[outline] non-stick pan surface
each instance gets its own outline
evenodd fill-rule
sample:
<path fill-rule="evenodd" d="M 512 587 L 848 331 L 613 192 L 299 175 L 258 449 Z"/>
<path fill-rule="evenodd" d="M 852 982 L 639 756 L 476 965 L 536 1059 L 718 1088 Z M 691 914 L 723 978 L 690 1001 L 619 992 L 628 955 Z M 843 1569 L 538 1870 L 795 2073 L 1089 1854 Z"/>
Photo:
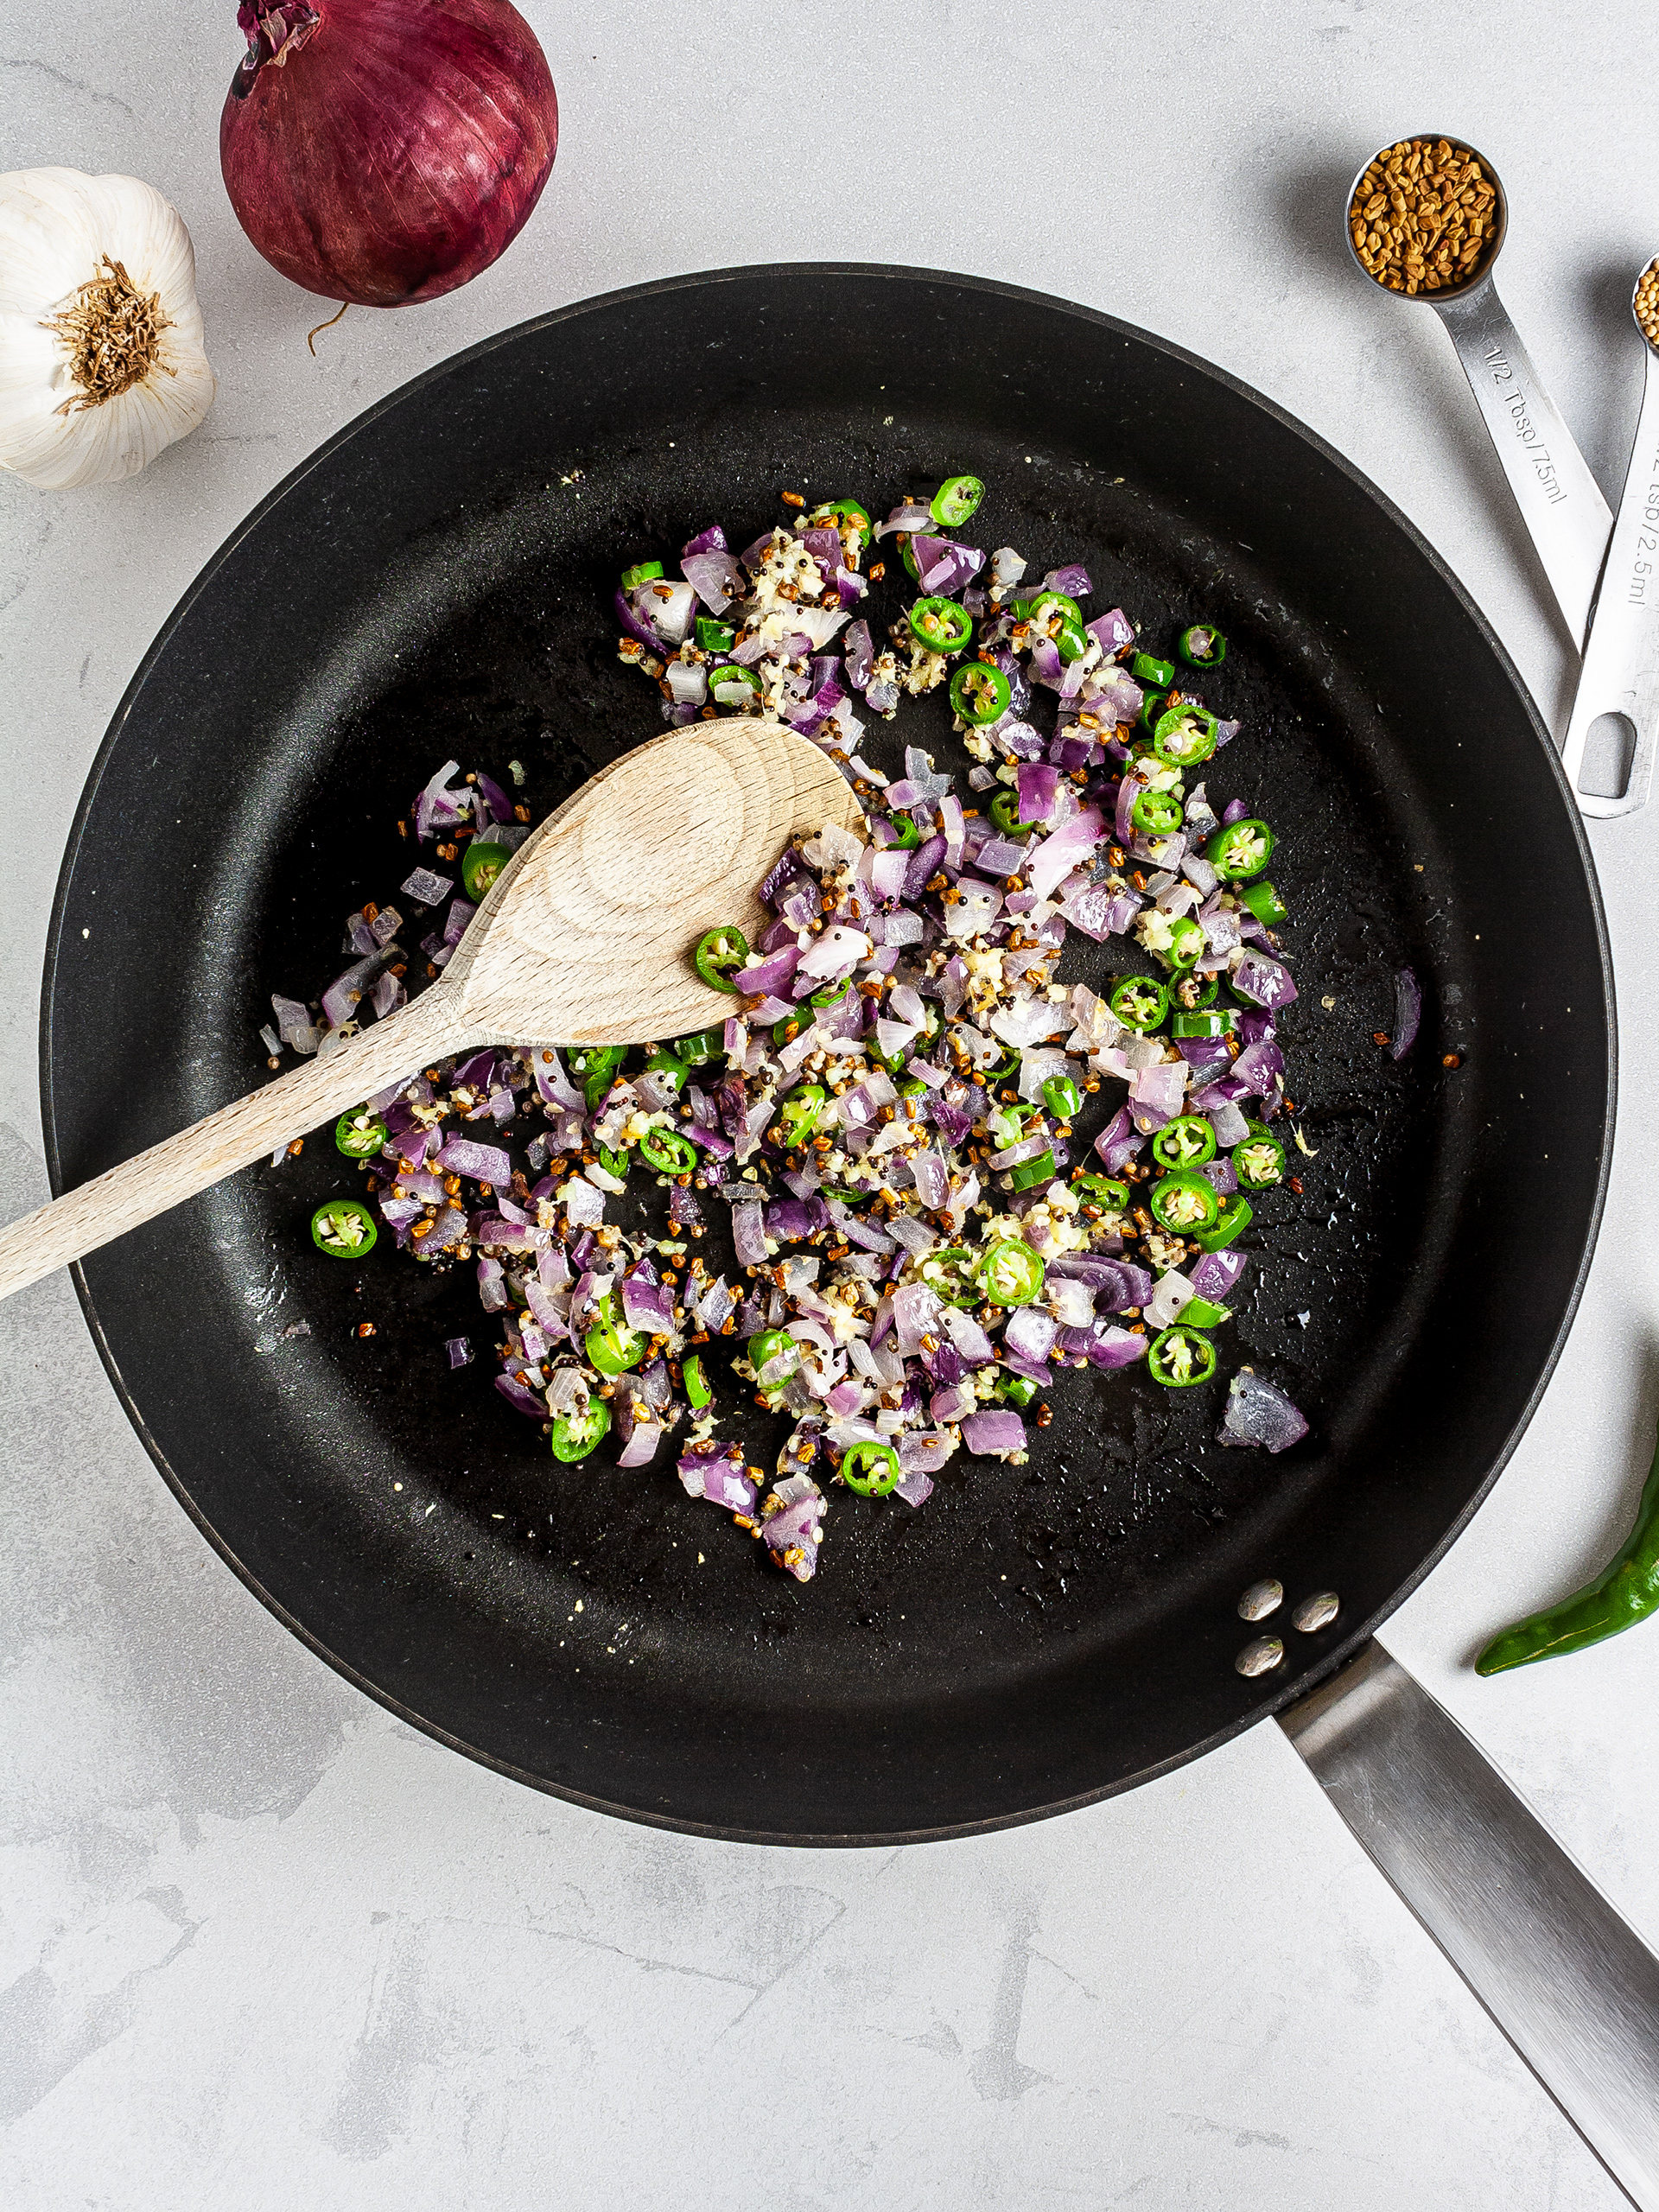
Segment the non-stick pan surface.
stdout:
<path fill-rule="evenodd" d="M 54 1188 L 73 1185 L 260 1082 L 270 991 L 314 998 L 339 967 L 342 917 L 395 891 L 413 855 L 394 830 L 415 789 L 449 755 L 504 779 L 517 760 L 538 816 L 607 759 L 661 729 L 652 687 L 618 665 L 608 599 L 618 568 L 723 518 L 740 544 L 774 520 L 780 488 L 889 502 L 917 481 L 969 467 L 992 487 L 970 535 L 1048 565 L 1074 557 L 1161 643 L 1202 613 L 1233 640 L 1207 696 L 1246 726 L 1209 780 L 1277 824 L 1300 999 L 1284 1026 L 1303 1188 L 1268 1200 L 1224 1366 L 1253 1361 L 1307 1409 L 1311 1438 L 1280 1459 L 1213 1442 L 1222 1388 L 1165 1394 L 1141 1376 L 1063 1378 L 1027 1467 L 957 1459 L 924 1510 L 836 1496 L 818 1580 L 799 1588 L 661 1468 L 562 1467 L 491 1387 L 490 1332 L 465 1268 L 438 1276 L 384 1250 L 355 1271 L 311 1249 L 306 1217 L 346 1175 L 325 1135 L 278 1168 L 253 1170 L 85 1263 L 82 1300 L 111 1373 L 163 1475 L 231 1565 L 313 1649 L 397 1712 L 499 1769 L 598 1808 L 728 1836 L 823 1841 L 934 1835 L 1030 1818 L 1134 1784 L 1272 1712 L 1351 1651 L 1443 1550 L 1504 1461 L 1552 1367 L 1588 1261 L 1611 1128 L 1613 1027 L 1605 933 L 1582 836 L 1543 732 L 1494 637 L 1424 543 L 1338 456 L 1230 378 L 1107 317 L 1007 287 L 901 270 L 779 267 L 677 280 L 562 312 L 488 342 L 385 401 L 300 469 L 226 544 L 168 624 L 116 718 L 70 841 L 49 951 L 42 1059 Z M 1265 1573 L 1342 1595 L 1339 1621 L 1263 1681 L 1236 1675 L 1238 1590 Z M 938 696 L 876 728 L 870 750 L 891 768 L 908 740 L 964 768 Z M 1422 1037 L 1397 1065 L 1373 1038 L 1393 1028 L 1393 970 L 1408 962 L 1426 987 Z M 1074 939 L 1065 974 L 1134 963 Z M 481 1356 L 453 1375 L 440 1347 L 460 1333 Z"/>

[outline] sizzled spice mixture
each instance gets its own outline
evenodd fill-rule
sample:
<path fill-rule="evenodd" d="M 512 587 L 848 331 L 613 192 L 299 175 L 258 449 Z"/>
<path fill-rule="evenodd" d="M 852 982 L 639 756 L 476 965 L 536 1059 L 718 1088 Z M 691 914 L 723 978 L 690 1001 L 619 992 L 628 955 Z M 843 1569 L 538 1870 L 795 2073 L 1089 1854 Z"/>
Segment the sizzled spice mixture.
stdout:
<path fill-rule="evenodd" d="M 683 547 L 677 578 L 652 559 L 625 570 L 616 597 L 622 659 L 653 683 L 669 722 L 747 712 L 777 715 L 842 763 L 866 806 L 861 836 L 830 825 L 767 861 L 757 942 L 730 923 L 686 950 L 730 1015 L 704 1033 L 632 1048 L 495 1047 L 433 1065 L 341 1117 L 334 1139 L 365 1192 L 318 1209 L 316 1249 L 353 1262 L 381 1240 L 425 1266 L 472 1265 L 499 1342 L 496 1386 L 563 1463 L 659 1465 L 668 1437 L 683 1491 L 719 1508 L 798 1581 L 816 1572 L 831 1495 L 852 1511 L 889 1495 L 916 1509 L 957 1452 L 1019 1462 L 1066 1371 L 1141 1370 L 1163 1389 L 1203 1389 L 1217 1375 L 1253 1213 L 1272 1217 L 1291 1134 L 1278 1020 L 1298 994 L 1277 932 L 1289 916 L 1267 871 L 1276 837 L 1241 797 L 1212 804 L 1204 779 L 1239 732 L 1188 688 L 1228 653 L 1213 622 L 1188 625 L 1163 658 L 1142 648 L 1121 607 L 1090 615 L 1090 575 L 1076 562 L 1033 579 L 1020 554 L 960 542 L 983 486 L 962 475 L 900 503 L 880 525 L 851 499 L 792 513 L 738 554 L 715 525 Z M 314 1007 L 278 997 L 269 1051 L 329 1052 L 359 1024 L 404 1002 L 407 929 L 432 977 L 448 963 L 488 885 L 528 835 L 527 809 L 481 771 L 459 780 L 449 760 L 417 795 L 410 827 L 436 864 L 412 869 L 395 906 L 366 906 L 346 921 L 353 962 Z M 945 686 L 962 750 L 955 774 L 913 745 L 896 780 L 862 758 L 863 717 Z M 1281 1451 L 1307 1430 L 1286 1395 L 1246 1364 L 1217 1395 L 1220 1441 Z M 916 595 L 879 639 L 866 616 L 868 550 L 890 537 Z M 720 1430 L 747 1402 L 790 1417 L 791 1430 L 770 1472 Z M 1067 937 L 1128 950 L 1139 971 L 1062 979 Z"/>

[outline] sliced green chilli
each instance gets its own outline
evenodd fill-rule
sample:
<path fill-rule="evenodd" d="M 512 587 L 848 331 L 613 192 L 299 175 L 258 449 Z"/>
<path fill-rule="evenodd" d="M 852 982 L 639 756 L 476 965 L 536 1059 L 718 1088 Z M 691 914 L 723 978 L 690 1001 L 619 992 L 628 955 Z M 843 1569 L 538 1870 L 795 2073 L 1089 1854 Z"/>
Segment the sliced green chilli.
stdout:
<path fill-rule="evenodd" d="M 872 1441 L 861 1441 L 852 1446 L 843 1456 L 839 1472 L 843 1482 L 856 1493 L 866 1496 L 886 1496 L 894 1490 L 901 1478 L 901 1466 L 896 1452 L 889 1446 Z"/>
<path fill-rule="evenodd" d="M 1179 1115 L 1156 1132 L 1152 1140 L 1152 1154 L 1160 1166 L 1175 1170 L 1197 1168 L 1214 1158 L 1217 1147 L 1214 1128 L 1202 1115 Z"/>
<path fill-rule="evenodd" d="M 480 903 L 512 856 L 507 847 L 493 842 L 475 840 L 467 846 L 462 860 L 463 887 L 467 897 Z"/>
<path fill-rule="evenodd" d="M 1150 977 L 1131 976 L 1121 980 L 1112 989 L 1109 1002 L 1111 1012 L 1122 1027 L 1145 1035 L 1157 1030 L 1169 1013 L 1169 994 L 1164 984 Z"/>
<path fill-rule="evenodd" d="M 972 726 L 988 725 L 997 721 L 1008 707 L 1011 696 L 1011 684 L 1004 671 L 983 661 L 969 661 L 958 667 L 952 677 L 949 689 L 950 702 L 957 718 Z"/>
<path fill-rule="evenodd" d="M 693 1411 L 702 1411 L 712 1402 L 713 1392 L 707 1380 L 701 1355 L 695 1353 L 686 1356 L 682 1367 L 682 1379 L 688 1403 Z"/>
<path fill-rule="evenodd" d="M 555 1416 L 550 1426 L 550 1444 L 553 1458 L 563 1463 L 577 1463 L 589 1455 L 611 1429 L 611 1414 L 604 1399 L 591 1397 L 583 1409 Z"/>
<path fill-rule="evenodd" d="M 1210 839 L 1205 849 L 1205 855 L 1224 881 L 1243 882 L 1262 874 L 1276 844 L 1274 834 L 1265 821 L 1248 817 L 1221 829 Z"/>
<path fill-rule="evenodd" d="M 360 1159 L 376 1156 L 385 1148 L 388 1135 L 385 1122 L 365 1107 L 353 1109 L 340 1116 L 336 1123 L 335 1140 L 338 1150 L 348 1158 Z"/>
<path fill-rule="evenodd" d="M 690 1173 L 696 1164 L 698 1155 L 687 1139 L 674 1130 L 652 1125 L 645 1130 L 639 1140 L 639 1154 L 647 1164 L 659 1173 L 672 1176 Z"/>
<path fill-rule="evenodd" d="M 321 1251 L 335 1258 L 352 1259 L 365 1256 L 378 1241 L 378 1225 L 365 1206 L 353 1198 L 335 1198 L 326 1203 L 314 1212 L 310 1224 L 313 1239 Z"/>
<path fill-rule="evenodd" d="M 1274 1187 L 1284 1180 L 1287 1156 L 1284 1146 L 1260 1122 L 1251 1122 L 1246 1139 L 1235 1148 L 1231 1155 L 1237 1180 L 1242 1189 L 1257 1192 Z"/>
<path fill-rule="evenodd" d="M 971 474 L 956 474 L 946 478 L 931 498 L 929 507 L 933 520 L 942 527 L 954 530 L 968 521 L 975 514 L 983 498 L 985 487 L 982 480 Z"/>
<path fill-rule="evenodd" d="M 981 1270 L 981 1280 L 986 1298 L 995 1305 L 1014 1307 L 1030 1303 L 1041 1290 L 1046 1273 L 1044 1260 L 1022 1241 L 1005 1240 L 994 1243 L 985 1255 Z"/>
<path fill-rule="evenodd" d="M 1177 645 L 1181 656 L 1190 665 L 1208 670 L 1219 665 L 1226 659 L 1227 642 L 1225 636 L 1211 624 L 1198 624 L 1188 626 L 1181 633 Z"/>
<path fill-rule="evenodd" d="M 1214 1227 L 1220 1213 L 1220 1200 L 1211 1183 L 1200 1173 L 1179 1169 L 1166 1174 L 1153 1188 L 1149 1202 L 1153 1216 L 1161 1228 L 1175 1236 L 1197 1236 Z"/>
<path fill-rule="evenodd" d="M 920 598 L 908 611 L 909 626 L 914 637 L 931 652 L 947 654 L 959 651 L 968 643 L 972 632 L 972 620 L 956 601 L 938 595 Z"/>
<path fill-rule="evenodd" d="M 728 995 L 736 995 L 736 987 L 728 977 L 749 964 L 751 955 L 747 941 L 742 931 L 729 924 L 709 931 L 700 939 L 694 954 L 694 965 L 700 978 L 710 987 Z"/>
<path fill-rule="evenodd" d="M 1210 1339 L 1195 1330 L 1177 1324 L 1154 1338 L 1147 1354 L 1148 1370 L 1154 1381 L 1166 1388 L 1190 1387 L 1209 1380 L 1216 1371 L 1217 1355 Z"/>
<path fill-rule="evenodd" d="M 1185 770 L 1211 757 L 1216 751 L 1217 724 L 1215 717 L 1192 702 L 1185 702 L 1170 708 L 1159 717 L 1153 729 L 1154 754 L 1166 766 Z"/>
<path fill-rule="evenodd" d="M 1246 885 L 1240 893 L 1240 901 L 1263 926 L 1272 928 L 1287 920 L 1287 910 L 1272 882 L 1264 878 Z"/>

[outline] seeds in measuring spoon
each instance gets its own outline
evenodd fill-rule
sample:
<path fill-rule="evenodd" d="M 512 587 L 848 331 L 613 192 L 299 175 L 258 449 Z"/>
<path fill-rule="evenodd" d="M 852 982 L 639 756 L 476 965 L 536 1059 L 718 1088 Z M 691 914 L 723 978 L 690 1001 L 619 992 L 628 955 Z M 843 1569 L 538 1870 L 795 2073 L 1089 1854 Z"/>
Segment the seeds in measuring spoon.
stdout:
<path fill-rule="evenodd" d="M 1234 1662 L 1236 1671 L 1247 1677 L 1255 1677 L 1272 1670 L 1281 1663 L 1284 1655 L 1283 1643 L 1275 1637 L 1264 1637 L 1254 1640 L 1242 1649 Z"/>
<path fill-rule="evenodd" d="M 1321 1592 L 1305 1599 L 1292 1611 L 1291 1618 L 1294 1626 L 1300 1632 L 1311 1635 L 1328 1625 L 1336 1617 L 1339 1610 L 1339 1599 L 1334 1592 Z"/>
<path fill-rule="evenodd" d="M 1635 310 L 1637 321 L 1649 343 L 1659 349 L 1659 258 L 1656 258 L 1646 269 L 1638 281 L 1635 296 Z"/>
<path fill-rule="evenodd" d="M 1254 1582 L 1241 1596 L 1236 1609 L 1239 1618 L 1248 1622 L 1256 1622 L 1271 1615 L 1282 1602 L 1284 1595 L 1283 1586 L 1278 1580 L 1268 1578 Z"/>
<path fill-rule="evenodd" d="M 1479 161 L 1470 149 L 1443 138 L 1402 141 L 1376 156 L 1356 188 L 1347 212 L 1351 239 L 1361 264 L 1380 285 L 1409 295 L 1459 285 L 1475 274 L 1490 251 L 1496 232 L 1496 191 Z"/>

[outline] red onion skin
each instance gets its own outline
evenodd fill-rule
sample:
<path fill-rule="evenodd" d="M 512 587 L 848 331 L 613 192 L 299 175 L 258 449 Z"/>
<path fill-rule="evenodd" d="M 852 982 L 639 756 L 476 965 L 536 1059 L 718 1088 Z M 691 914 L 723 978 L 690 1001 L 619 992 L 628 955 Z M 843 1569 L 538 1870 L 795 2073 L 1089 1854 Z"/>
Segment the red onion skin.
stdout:
<path fill-rule="evenodd" d="M 314 0 L 321 21 L 276 61 L 264 33 L 237 73 L 220 118 L 221 169 L 243 230 L 263 257 L 298 285 L 333 301 L 387 308 L 435 298 L 470 281 L 503 253 L 533 211 L 553 164 L 557 140 L 557 98 L 545 57 L 533 31 L 507 0 Z"/>

